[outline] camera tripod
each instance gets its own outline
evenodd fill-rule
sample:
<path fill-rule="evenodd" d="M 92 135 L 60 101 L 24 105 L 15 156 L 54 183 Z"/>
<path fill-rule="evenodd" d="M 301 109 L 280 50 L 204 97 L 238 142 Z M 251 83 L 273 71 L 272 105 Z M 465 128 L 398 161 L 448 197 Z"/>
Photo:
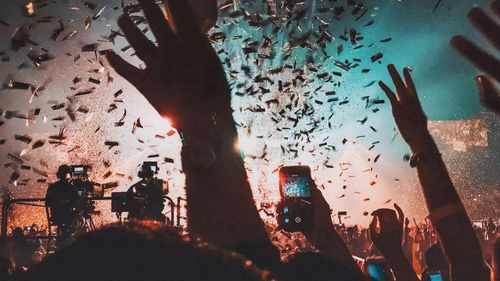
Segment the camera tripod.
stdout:
<path fill-rule="evenodd" d="M 92 231 L 96 229 L 95 225 L 93 221 L 92 217 L 84 217 L 80 216 L 82 217 L 77 218 L 76 222 L 74 226 L 76 232 L 80 232 L 83 233 Z"/>

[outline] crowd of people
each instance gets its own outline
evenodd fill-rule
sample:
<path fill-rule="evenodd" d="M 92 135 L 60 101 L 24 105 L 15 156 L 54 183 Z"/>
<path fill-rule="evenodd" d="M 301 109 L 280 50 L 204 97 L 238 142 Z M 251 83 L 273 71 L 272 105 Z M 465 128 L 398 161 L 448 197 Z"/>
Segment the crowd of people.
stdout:
<path fill-rule="evenodd" d="M 403 236 L 402 247 L 405 257 L 409 262 L 416 273 L 421 276 L 427 276 L 427 272 L 448 272 L 448 265 L 446 259 L 438 242 L 438 236 L 434 231 L 430 222 L 417 223 L 406 218 L 403 230 Z M 11 229 L 12 237 L 6 251 L 7 258 L 1 259 L 7 269 L 6 274 L 20 274 L 42 260 L 45 256 L 50 255 L 52 251 L 47 240 L 39 239 L 49 234 L 46 226 L 33 225 Z M 356 225 L 350 226 L 343 224 L 335 224 L 334 228 L 346 245 L 360 268 L 366 270 L 366 261 L 371 257 L 378 257 L 382 255 L 370 237 L 370 229 Z M 283 260 L 287 260 L 298 253 L 314 252 L 318 250 L 303 235 L 290 233 L 279 230 L 275 225 L 266 225 L 273 245 L 279 249 Z M 494 222 L 491 218 L 484 221 L 474 222 L 473 226 L 481 246 L 484 258 L 488 265 L 492 265 L 494 245 L 499 232 L 500 222 Z"/>
<path fill-rule="evenodd" d="M 155 37 L 156 44 L 147 39 L 126 12 L 117 22 L 137 55 L 146 65 L 145 69 L 136 68 L 112 51 L 106 53 L 111 66 L 141 92 L 162 116 L 169 116 L 183 137 L 182 164 L 186 177 L 187 213 L 187 229 L 168 227 L 161 223 L 144 223 L 144 218 L 125 223 L 110 225 L 84 234 L 16 275 L 17 280 L 294 280 L 499 280 L 499 261 L 498 224 L 491 220 L 479 226 L 471 222 L 447 171 L 438 149 L 427 128 L 427 118 L 421 107 L 416 88 L 408 68 L 399 73 L 393 64 L 387 66 L 395 88 L 381 81 L 379 85 L 390 102 L 394 118 L 400 133 L 413 152 L 409 165 L 416 168 L 429 215 L 425 224 L 410 221 L 399 207 L 378 209 L 372 213 L 373 220 L 367 229 L 333 225 L 330 208 L 319 189 L 311 186 L 311 198 L 313 209 L 312 229 L 298 234 L 272 229 L 262 221 L 255 205 L 242 158 L 234 148 L 237 132 L 232 115 L 230 90 L 223 67 L 203 31 L 214 16 L 204 17 L 194 13 L 186 0 L 167 0 L 168 22 L 154 0 L 138 0 Z M 500 114 L 500 98 L 493 83 L 500 81 L 500 63 L 495 57 L 487 54 L 464 37 L 452 38 L 452 45 L 487 74 L 477 78 L 482 100 L 486 106 Z M 495 47 L 500 48 L 500 27 L 479 8 L 474 8 L 469 15 L 471 20 Z M 7 279 L 12 267 L 10 259 L 1 259 L 2 277 Z M 283 262 L 278 248 L 290 248 L 290 255 Z M 492 11 L 500 16 L 500 0 L 492 3 Z M 15 232 L 26 235 L 22 229 Z"/>

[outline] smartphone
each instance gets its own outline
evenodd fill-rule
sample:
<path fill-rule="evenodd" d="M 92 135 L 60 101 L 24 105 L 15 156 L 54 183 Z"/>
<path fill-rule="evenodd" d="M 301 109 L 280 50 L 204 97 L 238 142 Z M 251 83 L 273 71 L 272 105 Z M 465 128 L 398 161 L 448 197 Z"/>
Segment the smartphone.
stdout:
<path fill-rule="evenodd" d="M 443 281 L 443 280 L 442 276 L 440 272 L 436 270 L 432 271 L 428 271 L 423 273 L 424 276 L 423 276 L 422 280 L 435 281 Z M 425 279 L 424 277 L 425 275 Z"/>
<path fill-rule="evenodd" d="M 443 281 L 443 279 L 440 273 L 434 273 L 429 275 L 429 280 L 432 281 Z"/>
<path fill-rule="evenodd" d="M 366 260 L 366 267 L 368 275 L 374 279 L 378 281 L 388 281 L 392 280 L 390 272 L 383 257 L 368 257 Z"/>
<path fill-rule="evenodd" d="M 88 166 L 80 165 L 75 165 L 71 166 L 71 172 L 73 176 L 83 175 L 83 176 L 87 175 L 88 171 Z"/>
<path fill-rule="evenodd" d="M 313 208 L 311 198 L 311 191 L 314 184 L 311 177 L 311 172 L 309 166 L 285 166 L 280 168 L 279 173 L 279 187 L 281 196 L 281 200 L 278 206 L 278 225 L 284 230 L 290 232 L 308 232 L 312 230 L 313 212 Z"/>

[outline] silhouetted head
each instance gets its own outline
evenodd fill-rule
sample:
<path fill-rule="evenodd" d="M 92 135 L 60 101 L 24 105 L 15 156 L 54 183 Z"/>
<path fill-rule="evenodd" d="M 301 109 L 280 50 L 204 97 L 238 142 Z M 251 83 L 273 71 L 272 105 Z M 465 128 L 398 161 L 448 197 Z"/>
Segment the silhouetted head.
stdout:
<path fill-rule="evenodd" d="M 449 280 L 449 267 L 447 259 L 443 252 L 441 247 L 439 243 L 437 243 L 432 246 L 425 252 L 426 270 L 430 272 L 434 271 L 438 271 L 442 274 L 443 280 Z M 426 280 L 426 276 L 423 276 L 422 280 Z"/>
<path fill-rule="evenodd" d="M 24 275 L 19 280 L 55 281 L 62 280 L 82 281 L 93 280 L 115 280 L 126 281 L 149 280 L 244 280 L 268 280 L 267 273 L 259 269 L 237 254 L 220 249 L 205 243 L 190 240 L 186 237 L 179 234 L 177 230 L 168 228 L 156 230 L 133 224 L 107 226 L 100 230 L 82 235 L 72 244 L 62 249 L 52 256 L 47 257 L 43 262 L 35 266 Z"/>
<path fill-rule="evenodd" d="M 63 180 L 61 179 L 66 179 L 69 174 L 71 174 L 71 168 L 67 165 L 64 164 L 64 165 L 59 166 L 58 170 L 56 174 L 57 178 Z"/>
<path fill-rule="evenodd" d="M 301 281 L 305 280 L 310 281 L 333 281 L 337 280 L 342 281 L 363 281 L 364 279 L 356 273 L 352 272 L 351 270 L 340 264 L 334 262 L 322 254 L 308 252 L 310 253 L 301 253 L 293 255 L 283 267 L 281 274 L 282 280 L 293 281 Z"/>
<path fill-rule="evenodd" d="M 439 243 L 436 243 L 428 249 L 425 253 L 425 259 L 427 267 L 437 270 L 445 268 L 446 270 L 448 267 L 448 263 L 446 258 L 441 248 Z"/>
<path fill-rule="evenodd" d="M 6 278 L 9 276 L 10 272 L 12 269 L 12 263 L 10 259 L 6 257 L 2 256 L 0 256 L 0 280 L 5 280 L 1 278 Z"/>
<path fill-rule="evenodd" d="M 19 227 L 15 227 L 17 228 L 14 228 L 12 232 L 12 236 L 16 238 L 21 238 L 25 236 L 24 233 L 23 229 Z"/>

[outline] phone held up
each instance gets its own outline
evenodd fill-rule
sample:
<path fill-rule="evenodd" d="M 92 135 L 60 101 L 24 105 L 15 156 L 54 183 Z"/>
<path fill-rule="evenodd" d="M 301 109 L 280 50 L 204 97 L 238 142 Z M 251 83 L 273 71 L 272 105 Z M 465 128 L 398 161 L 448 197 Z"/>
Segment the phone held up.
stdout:
<path fill-rule="evenodd" d="M 433 271 L 427 271 L 422 274 L 422 280 L 429 281 L 443 281 L 443 278 L 440 272 L 440 271 L 435 270 Z"/>
<path fill-rule="evenodd" d="M 394 280 L 393 276 L 385 261 L 385 259 L 381 256 L 374 256 L 372 257 L 368 257 L 365 262 L 366 270 L 369 276 L 373 279 L 377 281 L 390 281 Z"/>
<path fill-rule="evenodd" d="M 311 172 L 309 166 L 285 166 L 280 168 L 279 173 L 279 187 L 281 196 L 281 200 L 277 208 L 278 218 L 278 225 L 284 230 L 288 232 L 311 232 L 313 225 L 313 209 L 311 197 L 314 183 L 311 177 Z"/>

